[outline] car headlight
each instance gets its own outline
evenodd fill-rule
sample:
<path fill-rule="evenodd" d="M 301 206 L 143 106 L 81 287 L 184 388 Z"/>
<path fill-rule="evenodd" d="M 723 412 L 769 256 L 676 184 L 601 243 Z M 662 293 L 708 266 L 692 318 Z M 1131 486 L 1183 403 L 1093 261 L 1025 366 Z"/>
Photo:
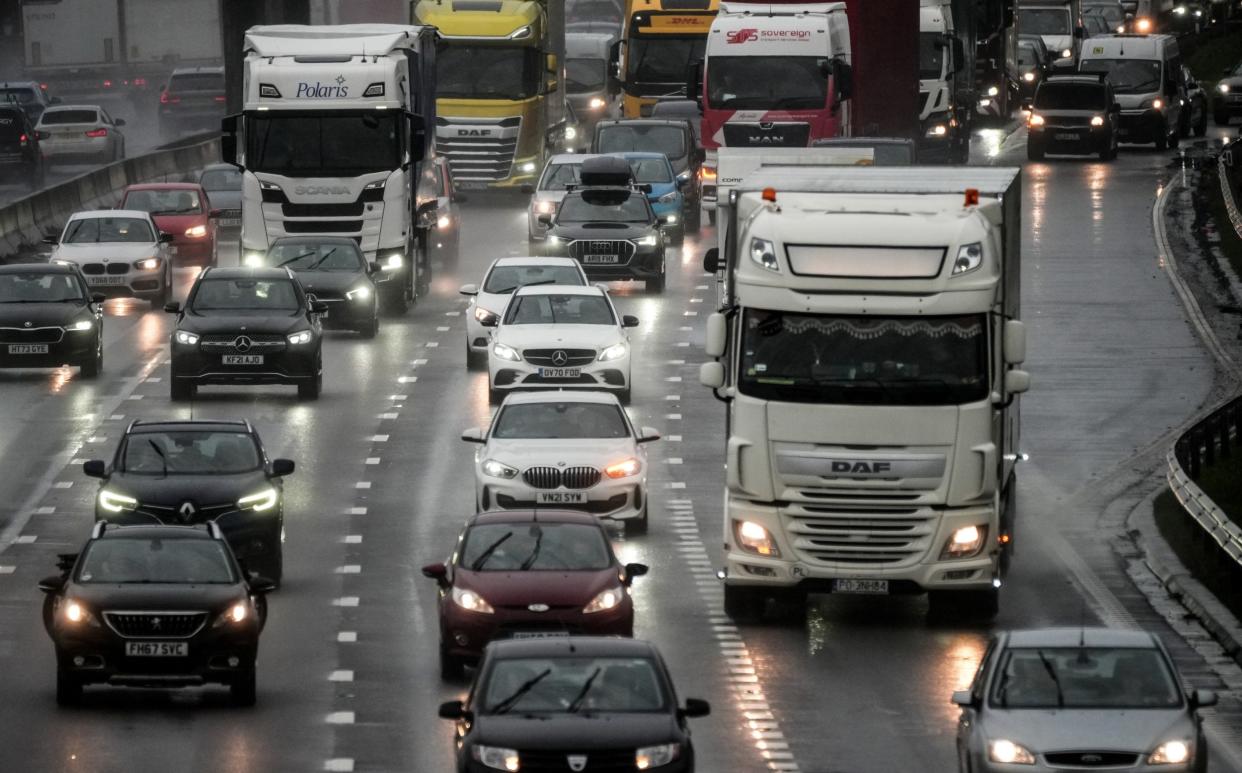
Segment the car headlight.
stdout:
<path fill-rule="evenodd" d="M 641 471 L 642 467 L 641 462 L 635 458 L 631 457 L 609 465 L 605 469 L 606 476 L 612 479 L 617 479 L 636 475 Z"/>
<path fill-rule="evenodd" d="M 196 345 L 200 339 L 200 335 L 187 331 L 177 330 L 174 337 L 176 342 L 179 344 L 188 345 Z"/>
<path fill-rule="evenodd" d="M 1024 747 L 1011 741 L 999 738 L 988 743 L 988 761 L 1005 764 L 1035 764 L 1034 755 Z"/>
<path fill-rule="evenodd" d="M 449 228 L 452 223 L 452 218 L 447 215 L 441 215 L 437 220 L 437 226 L 440 230 L 444 230 Z"/>
<path fill-rule="evenodd" d="M 546 240 L 547 244 L 555 246 L 561 244 L 563 240 L 559 237 L 555 235 L 548 235 Z"/>
<path fill-rule="evenodd" d="M 162 261 L 158 258 L 148 258 L 137 261 L 133 264 L 135 268 L 146 271 L 155 270 L 160 268 Z"/>
<path fill-rule="evenodd" d="M 1189 761 L 1191 754 L 1191 748 L 1185 741 L 1173 740 L 1164 743 L 1157 747 L 1148 758 L 1148 764 L 1180 764 Z"/>
<path fill-rule="evenodd" d="M 494 608 L 484 599 L 478 594 L 472 591 L 456 587 L 453 587 L 451 593 L 451 599 L 458 606 L 466 610 L 483 614 L 494 614 Z"/>
<path fill-rule="evenodd" d="M 658 203 L 671 203 L 675 202 L 678 197 L 678 192 L 673 191 L 662 195 L 657 199 Z"/>
<path fill-rule="evenodd" d="M 733 520 L 733 528 L 735 540 L 739 547 L 749 552 L 768 557 L 780 557 L 780 551 L 770 533 L 764 526 L 752 521 Z"/>
<path fill-rule="evenodd" d="M 365 286 L 361 286 L 346 292 L 346 298 L 352 301 L 362 302 L 371 298 L 371 291 L 369 287 Z"/>
<path fill-rule="evenodd" d="M 1060 54 L 1061 58 L 1070 58 L 1072 55 L 1072 50 L 1068 48 L 1062 50 Z"/>
<path fill-rule="evenodd" d="M 950 536 L 945 545 L 941 555 L 941 559 L 969 558 L 979 553 L 984 546 L 988 530 L 986 526 L 978 526 L 972 525 L 956 529 Z"/>
<path fill-rule="evenodd" d="M 106 511 L 116 513 L 135 510 L 138 503 L 135 498 L 112 491 L 104 489 L 99 492 L 98 500 L 99 506 Z"/>
<path fill-rule="evenodd" d="M 250 267 L 260 267 L 264 266 L 264 255 L 261 253 L 255 252 L 245 253 L 242 262 L 243 266 Z"/>
<path fill-rule="evenodd" d="M 519 471 L 515 468 L 493 459 L 488 459 L 483 462 L 482 467 L 483 472 L 489 476 L 508 480 L 516 477 Z"/>
<path fill-rule="evenodd" d="M 566 126 L 564 132 L 564 138 L 567 140 L 571 140 L 576 139 L 578 133 L 576 127 L 572 126 Z"/>
<path fill-rule="evenodd" d="M 518 771 L 520 767 L 518 752 L 510 748 L 475 745 L 472 748 L 472 754 L 475 761 L 489 768 L 505 771 Z"/>
<path fill-rule="evenodd" d="M 621 604 L 625 596 L 625 592 L 622 586 L 606 589 L 598 593 L 583 609 L 583 613 L 593 613 L 611 610 L 615 608 Z"/>
<path fill-rule="evenodd" d="M 312 331 L 308 330 L 302 330 L 287 335 L 287 340 L 290 345 L 301 345 L 309 343 L 313 337 Z"/>
<path fill-rule="evenodd" d="M 497 314 L 493 312 L 476 305 L 473 314 L 474 318 L 482 325 L 487 326 L 496 322 L 499 318 Z"/>
<path fill-rule="evenodd" d="M 395 253 L 387 256 L 381 266 L 382 270 L 387 271 L 394 271 L 400 269 L 404 263 L 404 259 L 402 255 L 398 253 Z"/>
<path fill-rule="evenodd" d="M 213 628 L 231 624 L 240 624 L 249 619 L 252 613 L 252 607 L 248 599 L 241 599 L 232 604 L 217 617 L 213 624 Z"/>
<path fill-rule="evenodd" d="M 653 247 L 657 245 L 659 237 L 653 233 L 645 236 L 641 237 L 636 240 L 638 245 L 646 247 Z"/>
<path fill-rule="evenodd" d="M 1030 72 L 1023 73 L 1023 80 L 1029 83 L 1034 81 L 1036 77 L 1034 71 Z"/>
<path fill-rule="evenodd" d="M 86 319 L 88 320 L 81 320 L 70 325 L 65 329 L 69 331 L 78 332 L 90 330 L 93 328 L 94 324 L 92 320 Z"/>
<path fill-rule="evenodd" d="M 1041 127 L 1045 125 L 1045 120 L 1043 116 L 1033 113 L 1028 117 L 1028 126 L 1033 127 Z"/>
<path fill-rule="evenodd" d="M 678 216 L 675 214 L 670 214 L 665 217 L 665 222 L 670 225 L 676 224 L 678 220 Z"/>
<path fill-rule="evenodd" d="M 91 611 L 83 604 L 76 600 L 66 599 L 61 607 L 63 619 L 72 624 L 79 624 L 84 623 L 96 627 L 100 627 L 98 621 Z"/>
<path fill-rule="evenodd" d="M 1102 127 L 1104 124 L 1104 120 L 1103 116 L 1096 115 L 1092 117 L 1090 121 L 1090 125 L 1094 127 Z"/>
<path fill-rule="evenodd" d="M 492 353 L 498 358 L 502 360 L 517 362 L 522 359 L 519 353 L 511 347 L 502 343 L 495 343 L 492 349 Z"/>
<path fill-rule="evenodd" d="M 958 275 L 970 272 L 976 269 L 981 265 L 983 254 L 981 242 L 976 242 L 961 246 L 953 266 L 952 275 Z"/>
<path fill-rule="evenodd" d="M 539 200 L 534 203 L 534 210 L 536 214 L 551 214 L 555 208 L 554 202 L 547 200 Z"/>
<path fill-rule="evenodd" d="M 1155 99 L 1144 100 L 1139 107 L 1142 109 L 1153 109 L 1159 111 L 1163 109 L 1164 103 L 1162 99 L 1154 98 Z"/>
<path fill-rule="evenodd" d="M 680 743 L 670 743 L 640 748 L 636 751 L 635 766 L 638 770 L 645 770 L 667 765 L 680 757 Z"/>
<path fill-rule="evenodd" d="M 992 97 L 998 96 L 1000 92 L 999 86 L 993 85 L 988 88 L 987 92 L 987 96 Z"/>
<path fill-rule="evenodd" d="M 191 238 L 201 238 L 207 236 L 207 227 L 204 225 L 198 225 L 188 228 L 184 233 L 184 235 Z"/>
<path fill-rule="evenodd" d="M 603 98 L 599 97 L 592 97 L 588 104 L 588 109 L 600 109 L 606 106 L 606 102 Z"/>
<path fill-rule="evenodd" d="M 268 487 L 262 491 L 240 498 L 237 503 L 239 509 L 250 509 L 259 512 L 267 511 L 275 507 L 278 501 L 278 493 L 274 487 Z"/>
<path fill-rule="evenodd" d="M 620 342 L 604 349 L 600 354 L 597 359 L 602 362 L 617 360 L 625 356 L 628 350 L 627 346 L 624 342 Z"/>
<path fill-rule="evenodd" d="M 927 137 L 943 137 L 947 135 L 947 126 L 944 124 L 934 124 L 927 129 L 926 134 Z"/>
<path fill-rule="evenodd" d="M 1222 83 L 1218 85 L 1218 90 L 1222 93 L 1226 94 L 1230 92 L 1230 85 L 1227 83 Z"/>
<path fill-rule="evenodd" d="M 774 242 L 768 240 L 752 237 L 750 244 L 750 256 L 753 262 L 769 271 L 780 272 L 775 250 Z"/>

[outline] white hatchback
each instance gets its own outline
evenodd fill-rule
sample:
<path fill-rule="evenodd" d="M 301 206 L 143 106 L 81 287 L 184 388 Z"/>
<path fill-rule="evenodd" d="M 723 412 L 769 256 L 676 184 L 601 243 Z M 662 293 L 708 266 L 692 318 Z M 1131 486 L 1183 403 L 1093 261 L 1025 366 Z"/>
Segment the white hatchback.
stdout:
<path fill-rule="evenodd" d="M 52 105 L 43 112 L 35 128 L 40 140 L 40 149 L 45 159 L 51 163 L 89 163 L 106 164 L 125 158 L 125 138 L 119 127 L 126 125 L 124 119 L 114 119 L 101 107 L 94 105 Z"/>
<path fill-rule="evenodd" d="M 475 456 L 476 511 L 548 508 L 579 510 L 624 523 L 628 532 L 644 533 L 648 527 L 647 458 L 643 445 L 659 439 L 659 432 L 649 427 L 636 430 L 615 396 L 597 392 L 547 392 L 510 394 L 496 413 L 489 428 L 472 428 L 461 434 L 464 441 L 480 444 Z"/>
<path fill-rule="evenodd" d="M 597 286 L 574 287 L 570 286 L 527 285 L 515 291 L 493 331 L 488 352 L 490 402 L 499 402 L 504 392 L 523 389 L 596 389 L 614 392 L 623 403 L 629 401 L 631 386 L 631 347 L 627 330 L 640 324 L 637 318 L 618 314 L 608 294 Z"/>
<path fill-rule="evenodd" d="M 72 214 L 59 237 L 48 237 L 45 242 L 55 245 L 50 261 L 77 265 L 82 271 L 91 290 L 112 297 L 134 297 L 149 301 L 154 307 L 161 307 L 170 300 L 172 291 L 172 272 L 167 248 L 173 236 L 159 231 L 149 213 L 136 210 L 93 210 Z"/>

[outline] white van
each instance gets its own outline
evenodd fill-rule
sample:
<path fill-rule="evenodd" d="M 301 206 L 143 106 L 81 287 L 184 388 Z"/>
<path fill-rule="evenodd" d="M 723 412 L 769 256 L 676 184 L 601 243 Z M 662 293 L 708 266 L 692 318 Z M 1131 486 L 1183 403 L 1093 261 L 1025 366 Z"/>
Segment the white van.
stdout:
<path fill-rule="evenodd" d="M 1180 115 L 1185 98 L 1184 81 L 1180 76 L 1182 60 L 1176 39 L 1170 35 L 1117 34 L 1090 38 L 1083 43 L 1079 69 L 1083 72 L 1106 72 L 1121 109 L 1119 141 L 1129 143 L 1154 143 L 1158 150 L 1178 146 Z"/>

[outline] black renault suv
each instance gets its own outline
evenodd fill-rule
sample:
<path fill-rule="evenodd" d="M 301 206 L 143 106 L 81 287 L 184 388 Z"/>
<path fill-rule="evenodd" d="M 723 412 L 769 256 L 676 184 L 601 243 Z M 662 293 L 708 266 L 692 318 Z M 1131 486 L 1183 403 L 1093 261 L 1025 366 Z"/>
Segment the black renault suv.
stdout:
<path fill-rule="evenodd" d="M 96 520 L 127 524 L 191 525 L 214 521 L 222 530 L 236 554 L 249 568 L 279 583 L 283 573 L 282 535 L 283 529 L 283 477 L 294 472 L 294 461 L 268 458 L 258 434 L 247 421 L 133 421 L 123 435 L 110 465 L 101 460 L 89 460 L 82 466 L 86 475 L 100 479 L 95 508 Z"/>
<path fill-rule="evenodd" d="M 43 579 L 38 586 L 45 594 L 44 625 L 55 646 L 57 667 L 56 697 L 61 706 L 78 703 L 84 684 L 152 687 L 181 687 L 213 683 L 229 685 L 235 704 L 254 705 L 256 698 L 256 654 L 266 612 L 265 594 L 273 588 L 269 580 L 243 572 L 217 527 L 116 526 L 100 521 L 79 553 L 59 556 L 60 574 Z"/>
<path fill-rule="evenodd" d="M 179 302 L 168 303 L 164 310 L 179 315 L 171 338 L 172 359 L 170 389 L 171 400 L 193 399 L 200 384 L 278 384 L 297 385 L 300 399 L 317 399 L 322 388 L 322 315 L 329 309 L 324 302 L 310 300 L 293 273 L 286 268 L 208 268 L 198 276 L 183 308 Z"/>

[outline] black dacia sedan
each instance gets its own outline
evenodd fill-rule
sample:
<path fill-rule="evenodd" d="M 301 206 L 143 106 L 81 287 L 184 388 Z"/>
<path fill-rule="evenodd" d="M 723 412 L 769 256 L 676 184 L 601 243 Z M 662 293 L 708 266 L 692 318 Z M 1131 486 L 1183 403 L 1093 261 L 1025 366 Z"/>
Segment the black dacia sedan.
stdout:
<path fill-rule="evenodd" d="M 310 300 L 293 273 L 288 268 L 207 268 L 194 283 L 184 307 L 175 301 L 166 305 L 165 310 L 178 316 L 171 338 L 172 357 L 170 391 L 172 400 L 193 399 L 200 384 L 296 384 L 300 399 L 318 399 L 322 386 L 322 327 L 320 316 L 328 310 L 325 302 Z"/>
<path fill-rule="evenodd" d="M 706 716 L 711 710 L 706 701 L 690 698 L 680 707 L 665 663 L 652 643 L 604 636 L 500 640 L 489 645 L 466 701 L 450 701 L 439 706 L 440 717 L 456 721 L 457 773 L 489 773 L 493 771 L 597 771 L 652 770 L 686 773 L 694 770 L 694 753 L 687 718 Z"/>
<path fill-rule="evenodd" d="M 235 703 L 252 706 L 256 699 L 256 659 L 259 637 L 266 614 L 265 594 L 272 588 L 268 579 L 244 575 L 218 528 L 211 524 L 195 527 L 122 527 L 99 522 L 79 554 L 61 555 L 62 574 L 41 580 L 38 587 L 45 593 L 44 624 L 55 645 L 57 668 L 56 697 L 61 706 L 78 703 L 84 684 L 151 687 L 181 687 L 213 683 L 229 685 Z"/>
<path fill-rule="evenodd" d="M 52 264 L 16 264 L 0 267 L 0 367 L 11 368 L 57 367 L 66 364 L 80 366 L 82 377 L 93 378 L 100 374 L 103 356 L 103 334 L 102 295 L 93 294 L 76 265 Z"/>

